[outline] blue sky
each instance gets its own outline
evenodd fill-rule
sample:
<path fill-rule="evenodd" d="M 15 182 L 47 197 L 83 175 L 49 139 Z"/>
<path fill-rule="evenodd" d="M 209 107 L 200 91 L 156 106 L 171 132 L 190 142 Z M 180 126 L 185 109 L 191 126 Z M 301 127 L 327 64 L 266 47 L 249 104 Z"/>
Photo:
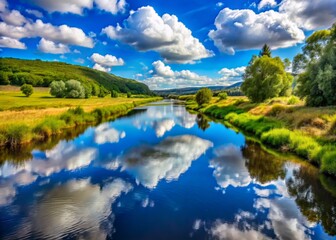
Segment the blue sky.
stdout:
<path fill-rule="evenodd" d="M 240 80 L 246 66 L 253 54 L 257 54 L 264 43 L 269 44 L 273 50 L 273 56 L 292 59 L 300 50 L 304 41 L 314 30 L 330 27 L 336 18 L 336 0 L 256 0 L 224 0 L 220 1 L 188 0 L 150 1 L 144 0 L 0 0 L 0 56 L 66 62 L 85 66 L 112 73 L 121 76 L 136 79 L 145 83 L 152 89 L 175 88 L 190 86 L 228 85 Z"/>

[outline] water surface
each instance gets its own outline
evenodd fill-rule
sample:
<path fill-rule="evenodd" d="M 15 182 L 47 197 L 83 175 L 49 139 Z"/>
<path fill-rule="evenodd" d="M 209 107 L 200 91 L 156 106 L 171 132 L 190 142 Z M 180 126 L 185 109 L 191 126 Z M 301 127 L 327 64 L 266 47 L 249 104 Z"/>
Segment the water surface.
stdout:
<path fill-rule="evenodd" d="M 336 185 L 334 180 L 325 176 L 321 176 L 316 168 L 287 158 L 274 156 L 264 150 L 256 143 L 219 123 L 208 121 L 205 117 L 188 113 L 182 105 L 176 105 L 172 102 L 161 102 L 150 106 L 138 108 L 125 117 L 80 131 L 60 141 L 56 140 L 11 153 L 3 150 L 0 157 L 5 160 L 0 167 L 0 239 L 190 239 L 335 239 L 336 231 Z"/>

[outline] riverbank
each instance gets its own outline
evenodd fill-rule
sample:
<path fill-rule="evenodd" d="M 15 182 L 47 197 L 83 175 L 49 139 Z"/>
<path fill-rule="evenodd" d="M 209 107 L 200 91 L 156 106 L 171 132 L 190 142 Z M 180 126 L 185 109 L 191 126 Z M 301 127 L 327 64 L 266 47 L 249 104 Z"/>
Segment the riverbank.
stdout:
<path fill-rule="evenodd" d="M 52 136 L 60 134 L 66 129 L 70 129 L 81 125 L 92 124 L 125 114 L 132 109 L 137 106 L 162 99 L 157 97 L 147 98 L 128 98 L 124 97 L 116 98 L 112 98 L 108 96 L 104 98 L 74 99 L 60 99 L 51 97 L 46 88 L 38 88 L 34 94 L 29 98 L 25 97 L 14 87 L 9 87 L 0 89 L 0 125 L 0 146 L 16 146 L 29 143 L 33 141 L 42 141 L 47 139 Z"/>
<path fill-rule="evenodd" d="M 336 176 L 336 107 L 318 108 L 305 107 L 302 102 L 295 98 L 281 98 L 273 99 L 261 104 L 254 104 L 250 102 L 244 97 L 230 97 L 225 100 L 219 100 L 219 98 L 213 98 L 210 104 L 200 107 L 190 98 L 185 102 L 188 109 L 200 112 L 218 119 L 223 120 L 244 131 L 251 133 L 264 144 L 282 152 L 289 152 L 305 159 L 320 168 L 321 172 Z"/>

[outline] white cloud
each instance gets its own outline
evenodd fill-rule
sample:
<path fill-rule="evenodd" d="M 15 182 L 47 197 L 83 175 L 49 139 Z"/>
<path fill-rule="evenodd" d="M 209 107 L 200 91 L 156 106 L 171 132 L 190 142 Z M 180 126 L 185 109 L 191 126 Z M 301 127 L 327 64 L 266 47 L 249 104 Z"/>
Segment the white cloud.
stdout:
<path fill-rule="evenodd" d="M 260 49 L 265 42 L 270 45 L 272 49 L 283 48 L 293 46 L 303 41 L 305 38 L 303 31 L 290 19 L 284 14 L 271 10 L 257 14 L 248 9 L 238 10 L 232 10 L 228 8 L 224 8 L 217 16 L 215 22 L 216 30 L 212 30 L 209 32 L 209 36 L 220 51 L 230 54 L 234 54 L 236 50 Z"/>
<path fill-rule="evenodd" d="M 107 27 L 102 30 L 108 37 L 114 40 L 118 40 L 122 42 L 130 45 L 141 51 L 156 50 L 167 61 L 171 62 L 190 63 L 203 58 L 211 57 L 213 53 L 205 48 L 201 42 L 192 36 L 192 32 L 182 23 L 178 21 L 178 18 L 174 15 L 164 14 L 161 18 L 150 5 L 146 7 L 142 7 L 137 10 L 132 12 L 128 19 L 125 20 L 122 28 L 120 25 Z"/>
<path fill-rule="evenodd" d="M 221 7 L 225 4 L 222 2 L 217 2 L 216 5 L 217 7 Z"/>
<path fill-rule="evenodd" d="M 57 44 L 51 41 L 45 40 L 47 39 L 42 38 L 39 43 L 38 45 L 38 49 L 42 52 L 47 53 L 58 54 L 62 54 L 70 52 L 70 50 L 67 45 L 60 43 Z"/>
<path fill-rule="evenodd" d="M 51 0 L 28 0 L 32 3 L 44 9 L 50 13 L 57 12 L 66 13 L 70 13 L 82 15 L 85 9 L 92 9 L 95 4 L 98 9 L 115 14 L 119 12 L 124 12 L 127 4 L 125 0 L 57 0 L 59 1 Z"/>
<path fill-rule="evenodd" d="M 31 15 L 34 15 L 35 17 L 41 19 L 39 18 L 43 18 L 43 13 L 37 10 L 27 9 L 26 8 L 26 12 Z"/>
<path fill-rule="evenodd" d="M 275 7 L 277 4 L 275 0 L 261 0 L 259 4 L 258 5 L 258 10 L 260 10 L 264 8 L 268 8 L 266 7 L 270 8 Z"/>
<path fill-rule="evenodd" d="M 191 86 L 199 86 L 197 87 L 206 86 L 225 86 L 242 80 L 242 76 L 245 70 L 245 67 L 241 67 L 230 69 L 224 68 L 218 72 L 222 76 L 219 78 L 212 78 L 198 74 L 189 70 L 173 71 L 170 66 L 165 65 L 162 61 L 156 61 L 152 63 L 154 69 L 149 72 L 152 76 L 143 81 L 144 83 L 148 85 L 150 89 L 158 89 L 181 88 Z"/>
<path fill-rule="evenodd" d="M 119 12 L 125 12 L 126 2 L 125 0 L 95 0 L 95 2 L 98 8 L 102 10 L 104 10 L 113 14 L 117 14 Z"/>
<path fill-rule="evenodd" d="M 18 40 L 16 39 L 11 38 L 7 37 L 0 37 L 0 47 L 9 48 L 22 49 L 26 49 L 26 45 Z"/>
<path fill-rule="evenodd" d="M 298 24 L 298 26 L 303 28 L 307 30 L 314 30 L 320 28 L 324 28 L 329 27 L 335 22 L 336 16 L 336 5 L 335 1 L 325 0 L 313 0 L 315 1 L 307 0 L 283 0 L 280 4 L 279 11 L 287 15 L 290 20 Z"/>
<path fill-rule="evenodd" d="M 24 24 L 27 20 L 26 19 L 20 12 L 16 10 L 11 10 L 13 11 L 8 11 L 0 12 L 0 17 L 5 23 L 16 26 L 20 26 Z"/>
<path fill-rule="evenodd" d="M 51 0 L 30 0 L 30 2 L 44 9 L 50 13 L 55 12 L 67 13 L 82 14 L 84 9 L 86 8 L 91 9 L 93 6 L 93 0 L 57 0 L 59 1 Z"/>
<path fill-rule="evenodd" d="M 124 65 L 124 61 L 122 58 L 118 58 L 114 56 L 108 54 L 104 56 L 97 53 L 94 53 L 91 57 L 90 59 L 95 63 L 93 67 L 93 69 L 99 70 L 100 71 L 109 72 L 113 69 L 110 68 L 113 66 L 120 66 Z"/>
<path fill-rule="evenodd" d="M 92 39 L 85 34 L 82 29 L 66 26 L 68 25 L 55 26 L 49 23 L 45 23 L 40 20 L 35 21 L 37 22 L 32 23 L 28 22 L 21 26 L 17 26 L 5 23 L 6 22 L 0 22 L 0 34 L 2 36 L 19 40 L 25 38 L 33 38 L 40 37 L 46 40 L 54 42 L 55 44 L 74 45 L 90 48 L 92 48 L 94 44 Z"/>
<path fill-rule="evenodd" d="M 3 12 L 7 10 L 8 4 L 6 0 L 0 0 L 0 12 Z"/>

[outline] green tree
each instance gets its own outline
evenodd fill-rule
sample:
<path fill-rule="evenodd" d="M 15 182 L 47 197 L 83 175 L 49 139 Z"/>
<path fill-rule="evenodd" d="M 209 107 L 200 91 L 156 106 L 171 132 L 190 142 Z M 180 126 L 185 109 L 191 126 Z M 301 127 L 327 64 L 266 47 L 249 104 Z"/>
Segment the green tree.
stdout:
<path fill-rule="evenodd" d="M 303 73 L 299 75 L 298 79 L 298 83 L 297 90 L 299 96 L 306 99 L 306 104 L 309 106 L 321 106 L 336 105 L 336 47 L 335 43 L 336 39 L 336 24 L 334 24 L 330 32 L 330 37 L 322 51 L 317 51 L 316 53 L 317 55 L 310 59 L 307 65 L 306 69 Z"/>
<path fill-rule="evenodd" d="M 260 57 L 265 56 L 271 57 L 271 51 L 270 47 L 266 44 L 265 43 L 263 47 L 262 48 L 262 49 L 259 54 Z"/>
<path fill-rule="evenodd" d="M 84 88 L 79 81 L 75 80 L 69 80 L 65 83 L 66 91 L 66 97 L 69 98 L 84 98 L 85 96 L 85 90 Z"/>
<path fill-rule="evenodd" d="M 118 98 L 118 92 L 114 90 L 112 90 L 111 93 L 111 97 L 114 98 Z"/>
<path fill-rule="evenodd" d="M 33 86 L 29 84 L 23 84 L 20 89 L 25 96 L 28 97 L 33 94 Z"/>
<path fill-rule="evenodd" d="M 196 94 L 196 97 L 195 98 L 198 105 L 200 105 L 205 104 L 210 102 L 212 98 L 212 91 L 208 88 L 204 88 L 200 89 Z"/>
<path fill-rule="evenodd" d="M 50 85 L 50 93 L 53 97 L 54 96 L 58 98 L 62 98 L 65 97 L 66 93 L 66 87 L 64 82 L 62 81 L 53 81 Z"/>
<path fill-rule="evenodd" d="M 127 92 L 127 98 L 131 98 L 132 95 L 131 92 Z"/>
<path fill-rule="evenodd" d="M 285 71 L 285 67 L 283 62 L 279 57 L 273 58 L 264 55 L 264 56 L 257 58 L 253 61 L 250 64 L 246 69 L 244 76 L 244 81 L 241 87 L 241 89 L 246 96 L 253 102 L 262 102 L 270 98 L 289 95 L 293 78 L 290 74 Z"/>
<path fill-rule="evenodd" d="M 8 85 L 10 83 L 8 75 L 6 72 L 0 72 L 0 85 Z"/>

